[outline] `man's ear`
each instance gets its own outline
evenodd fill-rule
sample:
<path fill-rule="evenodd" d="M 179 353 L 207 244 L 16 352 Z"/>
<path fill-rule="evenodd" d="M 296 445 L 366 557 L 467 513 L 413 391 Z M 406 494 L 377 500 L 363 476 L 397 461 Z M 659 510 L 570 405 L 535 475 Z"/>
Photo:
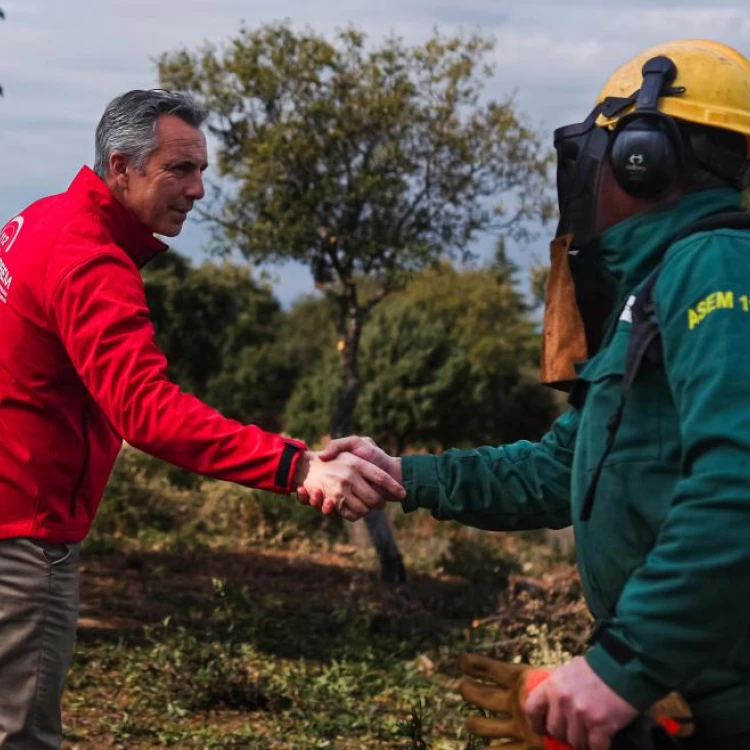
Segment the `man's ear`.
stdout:
<path fill-rule="evenodd" d="M 129 174 L 129 157 L 119 152 L 110 153 L 109 164 L 109 174 L 112 181 L 119 187 L 124 189 L 128 186 Z"/>

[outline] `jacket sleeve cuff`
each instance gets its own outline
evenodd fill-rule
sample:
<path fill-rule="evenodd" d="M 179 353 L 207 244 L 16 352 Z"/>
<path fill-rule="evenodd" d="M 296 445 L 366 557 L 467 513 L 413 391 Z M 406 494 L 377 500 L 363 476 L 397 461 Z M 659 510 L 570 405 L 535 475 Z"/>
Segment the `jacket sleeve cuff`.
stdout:
<path fill-rule="evenodd" d="M 587 652 L 585 657 L 588 664 L 601 680 L 623 699 L 639 711 L 644 712 L 648 710 L 652 704 L 664 696 L 669 690 L 656 682 L 647 674 L 644 665 L 637 656 L 633 656 L 623 663 L 623 659 L 611 654 L 602 644 L 598 643 Z"/>
<path fill-rule="evenodd" d="M 407 492 L 407 497 L 401 502 L 404 512 L 411 512 L 419 508 L 426 508 L 436 513 L 439 508 L 440 489 L 437 471 L 437 457 L 433 455 L 411 455 L 401 457 L 402 479 L 403 485 Z"/>
<path fill-rule="evenodd" d="M 303 453 L 308 449 L 304 442 L 288 438 L 283 438 L 284 446 L 280 455 L 274 482 L 278 492 L 289 494 L 297 489 L 292 486 L 298 461 Z"/>

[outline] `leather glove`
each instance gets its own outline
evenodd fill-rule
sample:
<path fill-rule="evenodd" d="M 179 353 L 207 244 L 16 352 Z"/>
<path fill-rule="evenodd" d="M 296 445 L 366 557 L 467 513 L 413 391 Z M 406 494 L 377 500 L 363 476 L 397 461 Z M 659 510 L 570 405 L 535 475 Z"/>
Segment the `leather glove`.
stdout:
<path fill-rule="evenodd" d="M 529 693 L 550 676 L 552 670 L 530 667 L 526 665 L 506 663 L 475 654 L 465 654 L 459 657 L 459 666 L 464 676 L 459 685 L 459 691 L 464 700 L 490 712 L 503 714 L 503 718 L 470 717 L 466 723 L 467 732 L 489 741 L 489 746 L 510 750 L 565 750 L 568 746 L 549 737 L 543 737 L 535 733 L 524 710 L 524 706 Z M 689 737 L 694 728 L 691 710 L 682 697 L 676 693 L 671 693 L 652 706 L 648 714 L 673 737 Z M 640 731 L 648 731 L 643 722 L 639 722 Z M 613 742 L 613 750 L 618 746 Z"/>

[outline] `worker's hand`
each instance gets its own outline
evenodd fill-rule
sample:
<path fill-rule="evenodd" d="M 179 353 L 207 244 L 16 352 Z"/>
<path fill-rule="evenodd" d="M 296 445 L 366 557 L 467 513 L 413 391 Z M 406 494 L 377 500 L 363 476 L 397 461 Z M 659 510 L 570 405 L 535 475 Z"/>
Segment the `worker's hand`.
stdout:
<path fill-rule="evenodd" d="M 565 667 L 555 670 L 501 662 L 483 656 L 468 654 L 460 657 L 459 665 L 465 676 L 459 686 L 459 691 L 464 699 L 487 712 L 501 716 L 473 716 L 466 721 L 468 732 L 487 741 L 490 747 L 500 750 L 595 750 L 604 745 L 588 744 L 574 745 L 577 738 L 566 735 L 555 739 L 547 725 L 535 725 L 526 711 L 527 704 L 533 701 L 544 701 L 542 689 L 548 680 L 552 689 L 546 696 L 547 701 L 563 692 L 560 686 L 553 683 L 553 678 L 574 686 L 573 695 L 592 694 L 591 685 L 598 684 L 591 679 L 593 674 L 584 661 L 585 671 L 579 668 L 575 659 L 570 670 Z M 651 750 L 678 747 L 677 739 L 691 736 L 694 730 L 692 713 L 686 701 L 677 693 L 670 693 L 652 705 L 647 716 L 640 716 L 638 723 L 632 723 L 628 717 L 634 715 L 634 710 L 627 705 L 621 718 L 628 726 L 612 740 L 612 750 Z M 599 685 L 593 692 L 595 704 L 601 694 Z M 577 703 L 569 698 L 573 706 Z"/>
<path fill-rule="evenodd" d="M 402 482 L 401 462 L 400 458 L 390 456 L 378 446 L 372 438 L 368 437 L 349 436 L 342 438 L 331 440 L 325 448 L 319 454 L 321 459 L 325 461 L 333 459 L 341 453 L 347 451 L 379 467 L 388 473 L 398 482 Z"/>
<path fill-rule="evenodd" d="M 399 482 L 378 466 L 350 453 L 343 453 L 324 462 L 319 455 L 308 451 L 300 458 L 295 474 L 298 496 L 301 502 L 313 505 L 328 515 L 337 514 L 349 521 L 356 521 L 374 509 L 382 508 L 386 501 L 403 499 L 405 492 Z"/>
<path fill-rule="evenodd" d="M 380 468 L 393 478 L 400 486 L 402 481 L 401 463 L 400 458 L 390 456 L 377 446 L 371 438 L 353 436 L 332 440 L 317 456 L 324 461 L 332 461 L 344 452 L 348 452 Z M 298 498 L 302 504 L 309 504 L 327 514 L 335 513 L 335 502 L 333 498 L 325 496 L 321 489 L 310 493 L 306 487 L 300 487 L 297 491 Z M 402 491 L 398 493 L 381 493 L 383 501 L 402 501 L 406 493 Z M 385 486 L 380 488 L 385 491 Z"/>
<path fill-rule="evenodd" d="M 639 712 L 618 695 L 596 675 L 583 657 L 577 657 L 565 665 L 554 670 L 548 678 L 532 691 L 526 701 L 525 708 L 534 730 L 537 734 L 545 734 L 567 743 L 577 750 L 610 750 L 612 737 L 636 718 Z"/>

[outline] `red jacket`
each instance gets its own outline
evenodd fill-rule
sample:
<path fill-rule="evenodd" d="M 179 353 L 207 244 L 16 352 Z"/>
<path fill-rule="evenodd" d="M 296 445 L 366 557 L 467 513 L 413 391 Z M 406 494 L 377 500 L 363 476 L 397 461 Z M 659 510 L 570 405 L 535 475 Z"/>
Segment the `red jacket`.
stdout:
<path fill-rule="evenodd" d="M 225 418 L 196 398 L 185 393 L 168 379 L 166 358 L 156 346 L 139 267 L 166 247 L 114 197 L 100 178 L 84 166 L 66 193 L 38 200 L 6 225 L 0 235 L 0 538 L 30 536 L 54 542 L 78 542 L 88 533 L 123 440 L 150 454 L 196 473 L 283 493 L 290 492 L 294 469 L 304 444 Z"/>

